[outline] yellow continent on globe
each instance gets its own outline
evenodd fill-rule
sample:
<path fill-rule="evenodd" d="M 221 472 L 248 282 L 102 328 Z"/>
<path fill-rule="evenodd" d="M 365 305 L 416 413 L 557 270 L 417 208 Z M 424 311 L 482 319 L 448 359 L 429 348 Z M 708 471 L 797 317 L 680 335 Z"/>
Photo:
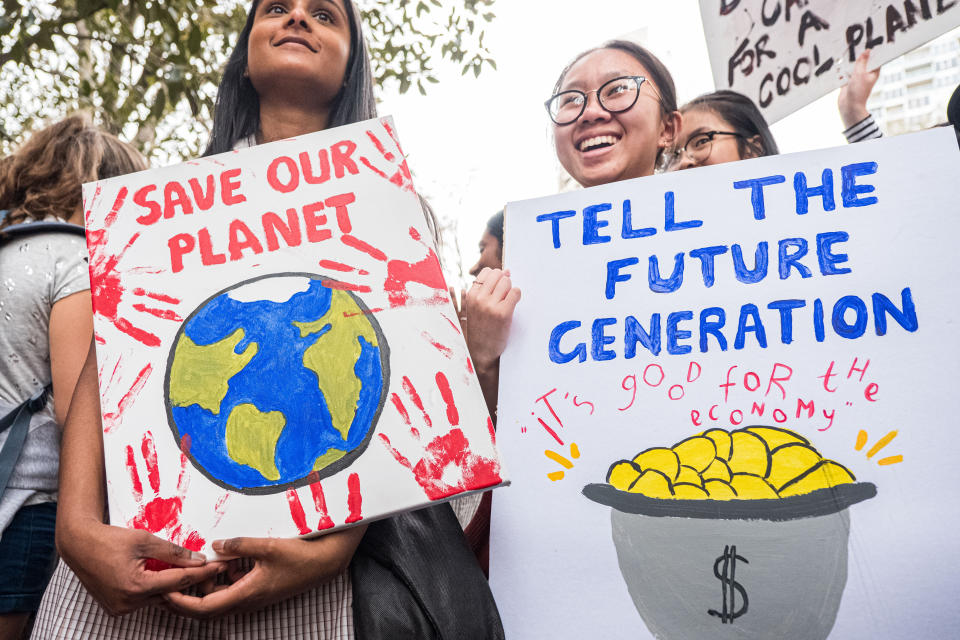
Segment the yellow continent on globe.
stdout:
<path fill-rule="evenodd" d="M 316 374 L 319 387 L 325 398 L 334 427 L 346 441 L 356 411 L 361 391 L 361 382 L 354 373 L 353 366 L 345 367 L 345 363 L 356 363 L 362 351 L 361 336 L 373 347 L 379 347 L 375 332 L 365 313 L 347 292 L 339 290 L 332 290 L 330 306 L 326 314 L 317 320 L 310 322 L 294 322 L 302 337 L 322 331 L 329 325 L 329 329 L 311 346 L 304 352 L 303 365 Z M 319 469 L 345 455 L 332 449 L 317 459 L 314 469 Z M 329 366 L 336 362 L 340 366 Z"/>
<path fill-rule="evenodd" d="M 246 366 L 259 350 L 256 344 L 251 342 L 241 354 L 235 354 L 234 349 L 244 338 L 244 330 L 239 328 L 222 340 L 203 346 L 195 344 L 186 333 L 181 336 L 176 346 L 170 370 L 169 393 L 170 402 L 176 406 L 186 407 L 195 404 L 215 414 L 219 414 L 221 404 L 229 389 L 229 380 Z"/>
<path fill-rule="evenodd" d="M 237 405 L 230 413 L 227 420 L 225 438 L 228 456 L 239 464 L 247 465 L 255 469 L 268 480 L 275 481 L 280 478 L 280 473 L 275 463 L 275 455 L 278 439 L 287 420 L 280 411 L 261 412 L 254 404 L 245 403 Z"/>
<path fill-rule="evenodd" d="M 819 489 L 856 482 L 854 475 L 842 465 L 824 458 L 806 439 L 791 430 L 767 426 L 752 426 L 730 432 L 715 428 L 683 440 L 670 447 L 654 447 L 639 453 L 630 460 L 624 460 L 613 464 L 608 471 L 607 482 L 616 489 L 660 499 L 706 499 L 717 500 L 774 499 L 806 494 Z"/>

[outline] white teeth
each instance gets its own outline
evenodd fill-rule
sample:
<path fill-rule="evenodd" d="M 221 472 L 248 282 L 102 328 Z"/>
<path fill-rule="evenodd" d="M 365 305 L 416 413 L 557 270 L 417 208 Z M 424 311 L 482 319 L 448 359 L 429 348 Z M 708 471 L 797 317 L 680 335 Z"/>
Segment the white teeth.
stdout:
<path fill-rule="evenodd" d="M 592 148 L 605 144 L 614 145 L 619 139 L 613 136 L 605 135 L 607 136 L 598 136 L 587 139 L 581 142 L 579 146 L 579 151 L 586 151 Z"/>

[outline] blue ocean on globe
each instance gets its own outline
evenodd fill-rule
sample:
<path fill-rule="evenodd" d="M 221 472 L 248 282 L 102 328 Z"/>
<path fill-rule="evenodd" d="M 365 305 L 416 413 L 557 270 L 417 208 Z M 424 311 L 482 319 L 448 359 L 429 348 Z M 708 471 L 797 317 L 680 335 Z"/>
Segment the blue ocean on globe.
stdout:
<path fill-rule="evenodd" d="M 387 347 L 377 322 L 354 294 L 315 274 L 279 274 L 241 282 L 206 301 L 183 324 L 170 353 L 165 386 L 169 421 L 182 449 L 205 475 L 226 488 L 247 493 L 271 493 L 326 477 L 348 466 L 365 448 L 373 434 L 386 394 Z"/>

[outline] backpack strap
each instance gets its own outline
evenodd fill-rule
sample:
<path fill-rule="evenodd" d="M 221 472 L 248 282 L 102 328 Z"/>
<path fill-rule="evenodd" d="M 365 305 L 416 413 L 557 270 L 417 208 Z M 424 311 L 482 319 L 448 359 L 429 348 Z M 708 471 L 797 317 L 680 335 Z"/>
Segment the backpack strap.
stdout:
<path fill-rule="evenodd" d="M 52 383 L 37 391 L 29 399 L 18 406 L 12 411 L 0 419 L 0 433 L 10 428 L 6 441 L 0 449 L 0 496 L 2 496 L 22 450 L 23 445 L 29 430 L 30 418 L 45 406 L 49 394 L 52 390 Z"/>
<path fill-rule="evenodd" d="M 14 224 L 0 229 L 0 243 L 12 239 L 28 235 L 45 232 L 63 232 L 81 236 L 85 236 L 85 231 L 84 226 L 60 221 L 33 221 L 30 222 Z M 0 216 L 1 221 L 5 216 Z"/>

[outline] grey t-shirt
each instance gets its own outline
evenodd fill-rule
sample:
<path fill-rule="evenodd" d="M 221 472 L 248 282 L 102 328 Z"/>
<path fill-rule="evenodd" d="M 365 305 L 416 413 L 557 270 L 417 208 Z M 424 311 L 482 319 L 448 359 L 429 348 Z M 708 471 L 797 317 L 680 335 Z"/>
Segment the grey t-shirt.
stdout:
<path fill-rule="evenodd" d="M 90 288 L 85 242 L 81 236 L 60 232 L 47 232 L 24 236 L 0 244 L 0 415 L 4 415 L 51 381 L 49 345 L 49 321 L 53 305 L 67 296 Z M 56 495 L 59 453 L 60 431 L 55 422 L 52 396 L 44 409 L 33 416 L 27 438 L 7 488 L 0 500 L 0 536 L 18 509 L 24 505 L 54 500 Z M 0 434 L 0 447 L 5 443 L 8 431 Z"/>

